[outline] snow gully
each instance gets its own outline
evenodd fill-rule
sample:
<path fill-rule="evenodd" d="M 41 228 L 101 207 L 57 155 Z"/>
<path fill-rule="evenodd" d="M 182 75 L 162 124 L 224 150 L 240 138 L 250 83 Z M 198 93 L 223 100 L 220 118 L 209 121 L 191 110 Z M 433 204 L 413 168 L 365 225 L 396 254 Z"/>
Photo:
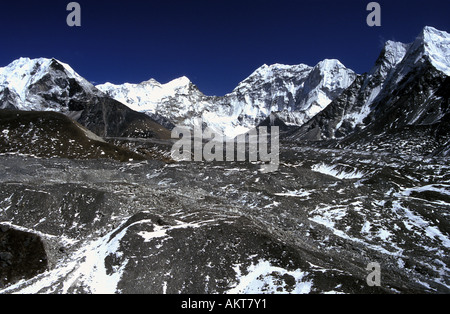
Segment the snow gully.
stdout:
<path fill-rule="evenodd" d="M 258 127 L 236 137 L 235 139 L 227 140 L 224 135 L 208 127 L 203 130 L 203 121 L 199 118 L 195 124 L 193 134 L 188 127 L 178 126 L 173 129 L 172 134 L 172 139 L 179 139 L 173 146 L 171 152 L 171 157 L 177 161 L 190 161 L 203 162 L 224 161 L 231 162 L 235 161 L 242 162 L 246 161 L 253 162 L 262 162 L 261 172 L 266 173 L 276 172 L 278 170 L 280 161 L 280 146 L 279 142 L 280 132 L 278 126 L 270 126 L 270 133 L 267 127 Z"/>

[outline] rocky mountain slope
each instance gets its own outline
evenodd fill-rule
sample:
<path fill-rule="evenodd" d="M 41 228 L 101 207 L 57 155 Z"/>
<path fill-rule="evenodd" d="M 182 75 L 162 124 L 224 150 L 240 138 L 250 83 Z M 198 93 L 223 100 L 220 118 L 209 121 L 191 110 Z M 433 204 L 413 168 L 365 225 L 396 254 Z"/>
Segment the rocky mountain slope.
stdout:
<path fill-rule="evenodd" d="M 13 110 L 0 110 L 0 155 L 17 155 L 34 156 L 40 158 L 96 159 L 109 159 L 121 161 L 138 160 L 145 160 L 144 156 L 132 152 L 114 145 L 107 143 L 101 138 L 61 113 L 51 112 L 19 111 Z"/>

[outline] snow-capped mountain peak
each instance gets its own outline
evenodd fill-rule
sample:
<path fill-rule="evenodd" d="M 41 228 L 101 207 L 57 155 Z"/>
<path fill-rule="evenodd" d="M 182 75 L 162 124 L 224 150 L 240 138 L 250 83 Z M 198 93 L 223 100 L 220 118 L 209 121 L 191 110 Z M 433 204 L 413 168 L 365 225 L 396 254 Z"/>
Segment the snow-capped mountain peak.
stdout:
<path fill-rule="evenodd" d="M 257 76 L 265 78 L 269 78 L 271 77 L 278 72 L 285 71 L 293 70 L 306 69 L 310 69 L 311 67 L 304 64 L 294 65 L 288 65 L 276 63 L 275 64 L 269 65 L 265 64 L 260 67 L 251 75 L 249 76 L 252 77 Z"/>
<path fill-rule="evenodd" d="M 425 49 L 425 53 L 429 58 L 434 67 L 448 76 L 450 76 L 450 34 L 444 31 L 441 31 L 427 25 L 423 30 L 418 40 L 422 40 Z"/>
<path fill-rule="evenodd" d="M 385 44 L 383 49 L 375 65 L 370 72 L 370 75 L 381 75 L 381 77 L 385 78 L 389 71 L 396 67 L 403 59 L 405 55 L 411 44 L 406 44 L 389 40 Z"/>
<path fill-rule="evenodd" d="M 353 71 L 345 67 L 339 60 L 333 59 L 325 59 L 317 64 L 312 70 L 305 82 L 301 96 L 297 102 L 296 108 L 306 113 L 306 115 L 303 122 L 311 118 L 326 107 L 336 97 L 352 84 L 356 77 L 356 73 Z"/>
<path fill-rule="evenodd" d="M 400 64 L 396 75 L 397 79 L 393 84 L 398 84 L 411 70 L 427 62 L 431 64 L 434 68 L 448 76 L 450 76 L 450 36 L 447 32 L 441 31 L 427 25 L 422 31 L 413 43 L 410 45 L 404 58 Z"/>
<path fill-rule="evenodd" d="M 11 106 L 21 110 L 45 110 L 50 109 L 60 111 L 61 107 L 67 106 L 69 102 L 77 93 L 90 94 L 99 94 L 100 92 L 90 83 L 78 74 L 68 65 L 55 59 L 41 58 L 34 59 L 26 58 L 21 58 L 14 61 L 6 67 L 0 69 L 0 108 Z M 70 81 L 77 82 L 78 87 L 75 87 Z M 58 102 L 52 101 L 52 98 L 58 98 Z M 9 97 L 7 102 L 4 98 L 6 94 Z"/>
<path fill-rule="evenodd" d="M 317 64 L 316 67 L 321 69 L 321 70 L 325 72 L 337 67 L 343 68 L 345 67 L 339 60 L 335 59 L 324 59 Z"/>
<path fill-rule="evenodd" d="M 51 59 L 40 58 L 32 60 L 29 58 L 21 58 L 14 61 L 6 67 L 0 69 L 0 85 L 7 88 L 11 91 L 15 92 L 20 98 L 21 101 L 24 101 L 26 97 L 25 93 L 26 91 L 26 86 L 33 84 L 45 75 L 52 61 Z"/>
<path fill-rule="evenodd" d="M 372 70 L 356 79 L 354 84 L 333 101 L 329 106 L 300 128 L 291 138 L 314 140 L 343 138 L 358 132 L 377 132 L 407 126 L 438 124 L 448 113 L 447 78 L 450 73 L 450 34 L 431 27 L 425 27 L 413 43 L 407 44 L 390 41 L 386 43 Z"/>
<path fill-rule="evenodd" d="M 140 85 L 161 85 L 161 83 L 160 83 L 156 80 L 154 78 L 150 78 L 149 80 L 141 82 Z M 106 83 L 102 85 L 110 84 L 113 85 L 110 83 Z M 138 85 L 140 84 L 136 84 L 134 85 Z"/>
<path fill-rule="evenodd" d="M 252 89 L 261 87 L 263 85 L 268 83 L 272 83 L 278 79 L 282 79 L 283 81 L 298 80 L 304 79 L 310 72 L 313 68 L 309 66 L 304 64 L 294 65 L 290 65 L 280 64 L 276 63 L 271 65 L 264 64 L 256 70 L 239 84 L 233 91 L 233 93 L 244 93 Z"/>
<path fill-rule="evenodd" d="M 353 71 L 345 67 L 339 60 L 335 59 L 325 59 L 317 64 L 313 71 L 317 70 L 322 78 L 322 86 L 332 89 L 335 88 L 340 88 L 344 89 L 348 87 L 354 80 L 356 75 Z"/>
<path fill-rule="evenodd" d="M 190 79 L 185 76 L 182 76 L 182 77 L 175 79 L 165 84 L 164 85 L 165 88 L 173 89 L 174 90 L 178 90 L 178 91 L 187 89 L 193 85 L 193 84 Z"/>
<path fill-rule="evenodd" d="M 138 84 L 132 84 L 128 83 L 117 85 L 110 83 L 103 84 L 95 86 L 100 90 L 109 96 L 125 104 L 133 110 L 151 113 L 156 113 L 158 110 L 158 106 L 160 103 L 172 98 L 182 95 L 187 95 L 194 91 L 197 93 L 202 95 L 186 75 L 166 83 L 162 84 L 154 79 L 153 78 Z"/>

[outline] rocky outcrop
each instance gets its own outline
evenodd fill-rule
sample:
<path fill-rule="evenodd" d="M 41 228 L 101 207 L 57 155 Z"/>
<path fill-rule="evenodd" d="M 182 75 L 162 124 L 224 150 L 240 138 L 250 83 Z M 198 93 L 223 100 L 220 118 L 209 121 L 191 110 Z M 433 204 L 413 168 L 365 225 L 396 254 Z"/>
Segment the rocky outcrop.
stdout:
<path fill-rule="evenodd" d="M 39 235 L 33 233 L 20 230 L 8 224 L 0 223 L 0 289 L 6 286 L 17 282 L 21 280 L 28 280 L 41 273 L 45 272 L 48 268 L 48 260 L 43 241 Z"/>

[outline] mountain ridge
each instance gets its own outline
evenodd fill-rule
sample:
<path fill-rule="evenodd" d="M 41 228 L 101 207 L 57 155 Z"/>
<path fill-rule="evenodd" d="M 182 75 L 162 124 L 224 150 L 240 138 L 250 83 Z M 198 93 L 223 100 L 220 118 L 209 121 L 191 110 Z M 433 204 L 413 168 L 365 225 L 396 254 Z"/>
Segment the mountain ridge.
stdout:
<path fill-rule="evenodd" d="M 433 48 L 427 50 L 425 47 L 443 46 L 450 38 L 450 34 L 426 27 L 413 43 L 405 44 L 388 41 L 371 71 L 360 77 L 353 85 L 321 112 L 288 137 L 292 140 L 300 141 L 305 140 L 343 140 L 348 137 L 344 142 L 351 143 L 350 138 L 359 138 L 359 143 L 364 138 L 369 139 L 375 135 L 390 129 L 401 128 L 407 125 L 419 125 L 440 123 L 441 119 L 448 113 L 448 97 L 439 91 L 448 77 L 442 65 L 436 66 L 433 59 L 440 59 L 435 56 L 431 58 L 429 51 L 440 51 Z M 441 59 L 447 59 L 449 50 L 444 48 L 441 49 L 445 55 Z M 443 37 L 436 37 L 436 33 Z"/>
<path fill-rule="evenodd" d="M 174 124 L 194 126 L 194 118 L 202 118 L 205 123 L 216 131 L 231 137 L 244 133 L 264 120 L 274 111 L 282 111 L 287 123 L 294 124 L 300 124 L 322 109 L 338 94 L 349 85 L 356 75 L 352 70 L 348 69 L 337 60 L 325 60 L 312 67 L 303 64 L 293 65 L 274 64 L 270 65 L 263 65 L 257 69 L 239 84 L 232 92 L 222 96 L 205 96 L 189 79 L 185 77 L 162 84 L 153 79 L 137 84 L 126 83 L 121 85 L 105 84 L 97 85 L 98 88 L 113 98 L 128 105 L 132 108 L 151 115 L 158 114 L 167 118 Z M 342 77 L 337 82 L 333 82 L 333 77 L 326 71 L 334 71 Z M 181 86 L 173 83 L 182 81 Z"/>
<path fill-rule="evenodd" d="M 378 112 L 388 105 L 377 105 L 395 92 L 396 87 L 414 83 L 414 76 L 408 75 L 415 69 L 429 66 L 445 77 L 450 73 L 450 35 L 427 25 L 413 43 L 407 44 L 391 41 L 387 41 L 379 57 L 370 71 L 360 75 L 345 67 L 338 59 L 325 59 L 313 67 L 303 64 L 294 65 L 274 64 L 270 65 L 264 64 L 253 72 L 232 91 L 224 96 L 207 96 L 188 78 L 184 76 L 163 84 L 152 79 L 136 84 L 127 83 L 120 85 L 107 83 L 94 86 L 75 72 L 70 66 L 55 59 L 37 59 L 21 58 L 0 69 L 0 109 L 45 110 L 61 111 L 89 128 L 98 135 L 111 137 L 129 135 L 131 131 L 126 131 L 130 119 L 145 120 L 164 133 L 163 137 L 168 138 L 168 130 L 177 125 L 194 126 L 198 118 L 215 131 L 231 138 L 246 132 L 260 124 L 272 114 L 276 114 L 286 125 L 301 128 L 289 138 L 296 139 L 318 140 L 342 138 L 355 131 L 362 129 L 375 120 Z M 121 112 L 130 118 L 114 117 L 111 111 Z M 114 121 L 111 128 L 103 119 L 107 116 Z M 147 135 L 139 131 L 139 136 L 159 136 L 154 132 Z M 104 108 L 109 114 L 99 114 Z M 420 115 L 416 115 L 415 121 L 421 120 Z M 409 77 L 410 81 L 404 81 L 404 77 Z M 344 101 L 343 97 L 353 98 Z"/>

